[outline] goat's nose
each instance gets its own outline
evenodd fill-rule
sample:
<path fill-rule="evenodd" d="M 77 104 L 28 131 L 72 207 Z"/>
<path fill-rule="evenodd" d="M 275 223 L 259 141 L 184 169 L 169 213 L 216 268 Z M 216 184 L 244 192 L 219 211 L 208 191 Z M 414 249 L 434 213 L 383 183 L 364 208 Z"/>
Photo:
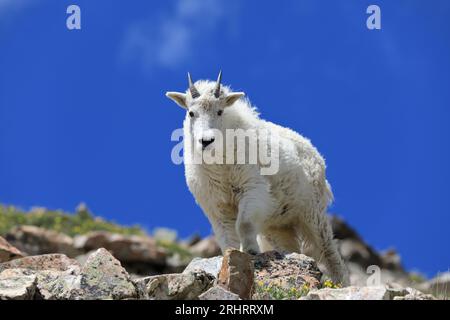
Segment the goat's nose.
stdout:
<path fill-rule="evenodd" d="M 209 145 L 214 142 L 215 138 L 213 136 L 212 138 L 206 139 L 201 139 L 200 141 L 202 145 L 203 149 L 204 149 Z"/>

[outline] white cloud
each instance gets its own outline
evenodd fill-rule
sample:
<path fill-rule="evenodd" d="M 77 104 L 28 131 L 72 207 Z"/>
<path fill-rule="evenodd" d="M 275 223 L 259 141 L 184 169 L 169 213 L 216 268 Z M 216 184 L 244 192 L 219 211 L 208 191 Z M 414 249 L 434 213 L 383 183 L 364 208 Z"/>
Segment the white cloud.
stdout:
<path fill-rule="evenodd" d="M 164 13 L 159 16 L 132 24 L 126 32 L 122 48 L 121 57 L 127 61 L 137 61 L 142 64 L 144 68 L 151 69 L 155 67 L 172 69 L 177 67 L 193 56 L 203 42 L 209 41 L 222 23 L 228 24 L 232 22 L 236 7 L 234 1 L 216 0 L 178 0 L 171 12 Z"/>

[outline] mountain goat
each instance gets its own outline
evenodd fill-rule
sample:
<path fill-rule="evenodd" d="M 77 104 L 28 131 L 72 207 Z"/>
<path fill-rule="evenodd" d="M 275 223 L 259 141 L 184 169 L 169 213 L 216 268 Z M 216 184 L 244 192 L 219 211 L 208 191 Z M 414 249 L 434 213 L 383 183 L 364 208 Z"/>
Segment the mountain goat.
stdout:
<path fill-rule="evenodd" d="M 231 88 L 221 85 L 221 72 L 216 82 L 201 80 L 194 83 L 188 73 L 189 87 L 185 93 L 167 91 L 165 95 L 187 111 L 183 126 L 184 138 L 185 175 L 188 187 L 212 225 L 216 238 L 223 252 L 227 247 L 234 247 L 251 254 L 272 250 L 299 252 L 306 250 L 319 261 L 323 262 L 333 281 L 346 285 L 348 281 L 347 270 L 333 240 L 333 234 L 326 214 L 326 210 L 333 197 L 330 187 L 325 177 L 325 161 L 309 140 L 291 130 L 261 119 L 255 109 L 245 97 L 243 92 L 232 92 Z M 240 152 L 234 145 L 234 136 L 231 150 L 227 149 L 230 144 L 229 137 L 225 132 L 229 130 L 253 130 L 258 133 L 266 130 L 276 138 L 278 168 L 276 174 L 262 174 L 262 165 L 259 159 L 256 163 L 239 162 L 211 163 L 186 161 L 187 157 L 201 157 L 206 153 L 212 154 L 217 153 L 219 158 L 226 156 L 218 152 L 227 144 L 226 153 L 234 155 Z M 269 153 L 274 151 L 272 143 Z M 250 156 L 247 149 L 244 156 Z"/>

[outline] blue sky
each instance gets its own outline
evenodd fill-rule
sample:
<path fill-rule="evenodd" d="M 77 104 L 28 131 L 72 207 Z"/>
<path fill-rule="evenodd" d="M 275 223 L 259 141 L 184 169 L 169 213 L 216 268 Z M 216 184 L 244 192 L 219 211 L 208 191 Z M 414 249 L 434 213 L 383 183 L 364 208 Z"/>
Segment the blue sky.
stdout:
<path fill-rule="evenodd" d="M 163 95 L 168 90 L 185 90 L 187 70 L 196 78 L 215 78 L 219 69 L 223 69 L 225 83 L 245 92 L 266 119 L 292 128 L 310 138 L 327 160 L 328 174 L 336 199 L 330 210 L 342 216 L 378 249 L 397 247 L 407 268 L 420 270 L 430 275 L 448 269 L 450 264 L 450 213 L 448 208 L 450 168 L 450 87 L 450 1 L 297 1 L 178 0 L 172 1 L 0 0 L 0 202 L 24 207 L 41 206 L 71 210 L 82 200 L 97 214 L 124 224 L 140 223 L 149 230 L 161 226 L 177 229 L 182 237 L 197 232 L 206 235 L 210 233 L 209 223 L 195 203 L 185 184 L 183 167 L 172 164 L 170 154 L 175 143 L 170 141 L 171 132 L 182 125 L 184 112 Z M 382 29 L 371 31 L 366 28 L 366 9 L 371 3 L 381 6 Z M 81 7 L 82 30 L 69 31 L 66 27 L 66 9 L 72 3 Z"/>

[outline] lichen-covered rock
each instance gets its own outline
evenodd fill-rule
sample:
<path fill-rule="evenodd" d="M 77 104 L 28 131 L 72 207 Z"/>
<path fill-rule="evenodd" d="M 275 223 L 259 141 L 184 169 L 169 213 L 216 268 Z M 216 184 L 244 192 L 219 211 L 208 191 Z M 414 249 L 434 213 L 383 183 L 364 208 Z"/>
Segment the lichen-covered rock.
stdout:
<path fill-rule="evenodd" d="M 255 281 L 256 287 L 254 299 L 264 299 L 271 298 L 265 296 L 261 291 L 273 289 L 273 291 L 281 292 L 283 291 L 288 293 L 291 290 L 296 291 L 291 295 L 293 299 L 311 289 L 315 289 L 320 287 L 320 281 L 322 274 L 318 268 L 316 262 L 311 258 L 305 255 L 296 253 L 284 254 L 275 251 L 271 251 L 257 255 L 254 262 L 255 270 Z"/>
<path fill-rule="evenodd" d="M 143 263 L 161 265 L 165 265 L 166 253 L 163 249 L 158 247 L 155 240 L 148 236 L 122 235 L 102 231 L 98 231 L 84 235 L 76 236 L 74 240 L 74 244 L 77 249 L 81 249 L 87 251 L 103 248 L 109 251 L 118 259 L 123 263 Z"/>
<path fill-rule="evenodd" d="M 80 281 L 81 277 L 75 273 L 64 271 L 66 272 L 61 272 L 53 270 L 46 270 L 44 271 L 40 271 L 36 274 L 37 278 L 36 289 L 36 299 L 50 300 L 65 300 L 70 299 L 73 290 L 75 290 L 80 287 Z"/>
<path fill-rule="evenodd" d="M 22 251 L 30 255 L 36 255 L 54 253 L 61 253 L 70 257 L 74 257 L 80 254 L 80 251 L 75 248 L 73 242 L 72 238 L 64 234 L 34 226 L 27 225 L 24 225 L 13 228 L 6 236 L 7 240 Z"/>
<path fill-rule="evenodd" d="M 198 257 L 193 259 L 188 265 L 183 272 L 184 273 L 189 273 L 195 271 L 205 271 L 205 272 L 210 274 L 216 278 L 217 278 L 222 266 L 223 257 L 221 256 L 215 256 L 217 257 L 207 258 L 200 258 Z"/>
<path fill-rule="evenodd" d="M 21 251 L 13 246 L 9 243 L 2 237 L 0 235 L 0 263 L 6 262 L 15 259 L 23 257 L 24 255 Z"/>
<path fill-rule="evenodd" d="M 0 274 L 0 300 L 30 300 L 34 298 L 35 291 L 36 287 L 36 275 L 32 271 L 24 269 L 5 269 Z"/>
<path fill-rule="evenodd" d="M 325 288 L 317 290 L 313 290 L 307 294 L 307 296 L 300 299 L 305 300 L 390 300 L 390 295 L 388 291 L 385 286 L 357 287 L 351 286 L 349 287 L 335 289 L 331 288 Z"/>
<path fill-rule="evenodd" d="M 245 299 L 249 299 L 252 293 L 254 280 L 254 270 L 252 258 L 251 256 L 236 249 L 227 249 L 224 254 L 221 269 L 218 276 L 218 284 L 222 286 L 229 291 L 239 295 L 240 298 Z"/>
<path fill-rule="evenodd" d="M 119 261 L 112 256 L 108 251 L 102 248 L 96 251 L 88 257 L 87 261 L 82 267 L 74 289 L 71 290 L 70 299 L 92 300 L 103 299 L 131 299 L 137 297 L 137 292 L 135 287 L 131 280 L 129 275 L 121 265 Z"/>
<path fill-rule="evenodd" d="M 77 261 L 69 258 L 63 254 L 44 254 L 46 255 L 31 256 L 13 260 L 0 264 L 0 272 L 6 269 L 15 269 L 19 268 L 37 271 L 47 270 L 66 271 L 77 273 L 80 269 L 80 266 Z"/>
<path fill-rule="evenodd" d="M 433 296 L 425 294 L 413 288 L 404 288 L 400 286 L 384 285 L 376 286 L 357 287 L 353 286 L 335 289 L 331 288 L 326 288 L 310 291 L 306 297 L 300 298 L 303 300 L 434 300 Z"/>
<path fill-rule="evenodd" d="M 135 280 L 135 283 L 139 293 L 139 298 L 143 299 L 162 300 L 188 300 L 197 299 L 201 294 L 212 286 L 214 281 L 214 277 L 204 271 L 195 271 L 179 274 L 168 274 L 148 277 Z"/>
<path fill-rule="evenodd" d="M 227 290 L 221 286 L 214 286 L 199 296 L 199 300 L 241 300 L 239 296 L 240 295 L 238 295 Z"/>
<path fill-rule="evenodd" d="M 416 289 L 412 288 L 408 288 L 404 289 L 405 293 L 406 294 L 401 295 L 397 295 L 393 297 L 393 300 L 436 300 L 436 298 L 432 295 L 423 293 Z"/>

